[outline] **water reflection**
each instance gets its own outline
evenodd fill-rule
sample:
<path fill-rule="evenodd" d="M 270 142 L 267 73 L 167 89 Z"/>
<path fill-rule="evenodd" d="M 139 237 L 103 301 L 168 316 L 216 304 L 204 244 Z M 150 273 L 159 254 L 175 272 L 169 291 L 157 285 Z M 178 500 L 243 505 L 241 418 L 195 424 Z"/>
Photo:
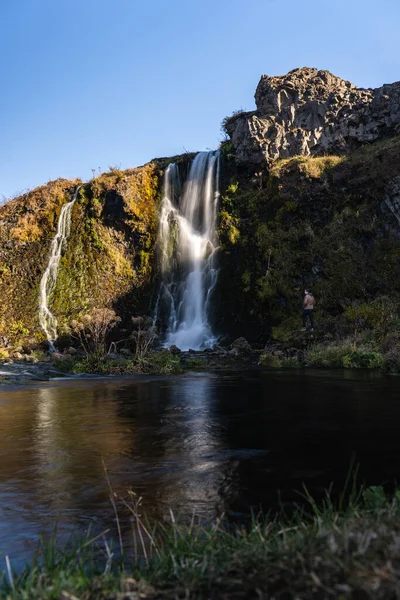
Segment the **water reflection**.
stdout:
<path fill-rule="evenodd" d="M 130 488 L 143 497 L 146 512 L 160 519 L 168 515 L 169 508 L 189 516 L 194 511 L 203 518 L 209 519 L 222 512 L 238 515 L 261 505 L 266 508 L 278 505 L 278 489 L 282 501 L 298 501 L 303 480 L 313 494 L 318 494 L 333 481 L 342 486 L 352 455 L 361 463 L 361 475 L 369 484 L 400 479 L 399 457 L 400 445 L 396 427 L 400 416 L 400 379 L 361 374 L 324 372 L 274 373 L 269 374 L 197 375 L 162 379 L 114 380 L 62 382 L 0 393 L 0 551 L 24 558 L 41 532 L 50 530 L 57 519 L 63 532 L 78 527 L 85 529 L 90 524 L 98 530 L 111 526 L 113 517 L 104 476 L 102 460 L 107 464 L 114 491 L 121 496 Z"/>

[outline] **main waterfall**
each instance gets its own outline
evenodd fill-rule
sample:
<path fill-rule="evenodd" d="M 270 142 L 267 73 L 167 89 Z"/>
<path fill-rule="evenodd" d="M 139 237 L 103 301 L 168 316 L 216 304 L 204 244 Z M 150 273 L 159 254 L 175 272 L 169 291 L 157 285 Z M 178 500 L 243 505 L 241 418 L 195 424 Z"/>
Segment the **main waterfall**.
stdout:
<path fill-rule="evenodd" d="M 51 244 L 49 261 L 40 283 L 39 294 L 39 322 L 45 333 L 50 347 L 50 352 L 55 350 L 54 343 L 57 338 L 57 319 L 51 312 L 48 306 L 49 302 L 49 298 L 55 287 L 62 250 L 65 243 L 70 233 L 71 217 L 73 205 L 77 199 L 78 194 L 81 184 L 75 191 L 72 200 L 63 206 L 61 210 L 56 233 Z"/>
<path fill-rule="evenodd" d="M 194 158 L 187 179 L 182 189 L 177 164 L 170 164 L 166 170 L 164 178 L 164 186 L 157 245 L 162 281 L 155 311 L 156 318 L 165 316 L 167 321 L 166 346 L 174 345 L 183 350 L 213 347 L 216 341 L 209 321 L 211 296 L 216 284 L 218 273 L 215 262 L 216 244 L 216 219 L 219 194 L 218 182 L 219 178 L 219 152 L 201 152 Z"/>

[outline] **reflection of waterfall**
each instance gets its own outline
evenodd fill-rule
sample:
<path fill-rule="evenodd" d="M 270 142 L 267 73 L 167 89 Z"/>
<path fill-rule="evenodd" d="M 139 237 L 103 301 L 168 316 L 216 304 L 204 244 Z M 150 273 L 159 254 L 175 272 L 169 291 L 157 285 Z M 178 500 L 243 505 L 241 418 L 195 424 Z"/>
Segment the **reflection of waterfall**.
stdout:
<path fill-rule="evenodd" d="M 216 340 L 212 332 L 209 320 L 209 305 L 211 296 L 217 281 L 218 271 L 215 265 L 216 239 L 215 223 L 218 199 L 219 159 L 219 152 L 200 152 L 194 159 L 186 182 L 181 193 L 178 167 L 174 164 L 170 164 L 165 172 L 164 193 L 161 209 L 158 237 L 159 260 L 162 277 L 161 287 L 156 308 L 156 317 L 167 316 L 168 327 L 166 345 L 175 345 L 184 350 L 212 347 Z"/>
<path fill-rule="evenodd" d="M 78 185 L 71 201 L 62 207 L 58 223 L 56 235 L 54 237 L 51 244 L 49 261 L 40 283 L 39 306 L 39 318 L 40 324 L 44 331 L 50 346 L 50 350 L 54 351 L 54 343 L 57 338 L 57 319 L 51 312 L 48 307 L 50 295 L 54 290 L 57 279 L 58 270 L 63 247 L 70 233 L 71 217 L 73 206 L 77 198 L 78 193 L 81 186 Z"/>

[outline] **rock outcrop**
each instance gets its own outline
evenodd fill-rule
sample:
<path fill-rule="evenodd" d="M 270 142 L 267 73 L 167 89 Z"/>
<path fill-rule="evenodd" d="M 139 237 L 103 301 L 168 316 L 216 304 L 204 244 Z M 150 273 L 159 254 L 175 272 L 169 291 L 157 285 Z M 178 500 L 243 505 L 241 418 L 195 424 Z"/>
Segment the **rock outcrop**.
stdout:
<path fill-rule="evenodd" d="M 364 144 L 373 142 L 380 138 L 396 135 L 400 132 L 400 82 L 382 86 L 376 89 L 362 89 L 347 81 L 333 75 L 328 71 L 304 67 L 290 72 L 284 76 L 262 76 L 255 93 L 256 111 L 239 113 L 226 120 L 225 127 L 231 139 L 236 158 L 239 163 L 268 164 L 275 160 L 300 155 L 347 154 Z"/>

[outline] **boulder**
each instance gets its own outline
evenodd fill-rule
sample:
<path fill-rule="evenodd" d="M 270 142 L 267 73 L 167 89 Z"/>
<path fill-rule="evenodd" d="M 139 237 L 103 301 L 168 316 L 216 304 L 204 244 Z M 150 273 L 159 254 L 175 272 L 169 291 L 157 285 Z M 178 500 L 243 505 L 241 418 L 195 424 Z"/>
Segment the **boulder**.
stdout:
<path fill-rule="evenodd" d="M 67 349 L 67 353 L 70 355 L 76 355 L 78 352 L 78 350 L 72 346 Z"/>
<path fill-rule="evenodd" d="M 25 362 L 33 364 L 35 364 L 39 363 L 39 361 L 36 357 L 29 355 L 25 355 Z"/>
<path fill-rule="evenodd" d="M 22 360 L 24 359 L 24 355 L 17 351 L 13 353 L 12 357 L 17 360 Z"/>
<path fill-rule="evenodd" d="M 131 356 L 131 351 L 129 349 L 123 348 L 120 350 L 120 354 L 126 356 Z"/>
<path fill-rule="evenodd" d="M 230 137 L 238 163 L 268 164 L 275 160 L 301 155 L 347 154 L 364 144 L 372 142 L 380 138 L 397 135 L 400 131 L 400 82 L 385 85 L 376 89 L 363 89 L 324 70 L 302 67 L 291 71 L 285 76 L 262 76 L 255 93 L 256 111 L 238 113 L 226 121 L 226 130 Z"/>
<path fill-rule="evenodd" d="M 239 352 L 237 348 L 233 348 L 226 353 L 230 356 L 239 356 Z"/>
<path fill-rule="evenodd" d="M 181 350 L 175 345 L 171 345 L 168 349 L 169 352 L 173 355 L 177 355 L 181 353 Z"/>
<path fill-rule="evenodd" d="M 231 345 L 231 349 L 235 349 L 239 352 L 250 352 L 253 350 L 247 340 L 243 337 L 238 337 Z"/>

